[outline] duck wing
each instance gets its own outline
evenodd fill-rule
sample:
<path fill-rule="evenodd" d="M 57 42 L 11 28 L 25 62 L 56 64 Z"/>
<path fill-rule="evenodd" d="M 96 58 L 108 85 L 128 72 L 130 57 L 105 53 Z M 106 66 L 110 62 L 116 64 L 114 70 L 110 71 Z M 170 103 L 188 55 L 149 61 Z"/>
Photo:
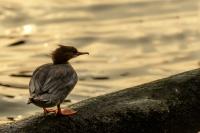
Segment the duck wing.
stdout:
<path fill-rule="evenodd" d="M 51 94 L 55 96 L 61 93 L 68 93 L 64 95 L 66 95 L 71 91 L 77 82 L 78 78 L 77 79 L 77 75 L 73 68 L 72 68 L 70 64 L 59 64 L 61 65 L 46 64 L 36 69 L 31 80 L 29 84 L 29 90 L 31 97 L 38 97 L 43 95 L 46 96 L 45 94 Z"/>

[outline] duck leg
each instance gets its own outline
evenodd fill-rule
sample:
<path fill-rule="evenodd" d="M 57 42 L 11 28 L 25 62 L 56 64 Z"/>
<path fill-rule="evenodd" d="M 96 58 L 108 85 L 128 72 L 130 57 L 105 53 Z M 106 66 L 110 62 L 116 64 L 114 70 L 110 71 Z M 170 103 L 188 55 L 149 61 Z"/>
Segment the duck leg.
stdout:
<path fill-rule="evenodd" d="M 49 112 L 54 112 L 55 114 L 56 110 L 52 109 L 49 109 L 43 108 L 44 112 L 44 114 L 51 113 Z"/>
<path fill-rule="evenodd" d="M 61 110 L 60 105 L 61 104 L 57 105 L 57 115 L 61 115 L 68 116 L 73 115 L 77 113 L 75 110 L 71 109 L 62 109 Z"/>

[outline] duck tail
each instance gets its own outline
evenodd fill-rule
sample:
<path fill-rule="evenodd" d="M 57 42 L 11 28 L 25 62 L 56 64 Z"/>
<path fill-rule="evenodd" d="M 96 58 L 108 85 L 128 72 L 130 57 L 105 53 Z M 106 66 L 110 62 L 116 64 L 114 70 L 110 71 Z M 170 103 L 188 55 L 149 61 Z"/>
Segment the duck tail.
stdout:
<path fill-rule="evenodd" d="M 33 103 L 33 98 L 32 97 L 28 99 L 27 104 L 29 104 Z"/>

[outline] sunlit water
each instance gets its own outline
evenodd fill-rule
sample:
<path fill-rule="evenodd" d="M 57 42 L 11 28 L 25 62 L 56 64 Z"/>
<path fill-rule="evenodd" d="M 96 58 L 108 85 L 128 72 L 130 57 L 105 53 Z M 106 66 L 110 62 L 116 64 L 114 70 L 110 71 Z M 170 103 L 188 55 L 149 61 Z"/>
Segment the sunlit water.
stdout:
<path fill-rule="evenodd" d="M 67 99 L 70 99 L 72 103 L 85 99 L 115 91 L 158 79 L 181 72 L 197 68 L 199 67 L 200 52 L 199 35 L 199 12 L 199 0 L 124 0 L 109 0 L 111 1 L 104 0 L 100 1 L 96 0 L 47 0 L 43 1 L 35 0 L 24 1 L 16 0 L 0 0 L 0 48 L 0 84 L 9 85 L 8 87 L 0 86 L 0 118 L 0 123 L 5 121 L 8 118 L 20 119 L 26 116 L 42 111 L 41 109 L 32 105 L 26 105 L 28 94 L 28 85 L 32 71 L 38 66 L 45 63 L 51 62 L 49 55 L 56 48 L 58 44 L 72 45 L 83 51 L 91 52 L 89 56 L 83 56 L 71 61 L 73 67 L 77 70 L 79 77 L 79 83 Z M 15 42 L 19 42 L 19 45 L 11 45 Z M 21 74 L 29 77 L 17 77 Z"/>

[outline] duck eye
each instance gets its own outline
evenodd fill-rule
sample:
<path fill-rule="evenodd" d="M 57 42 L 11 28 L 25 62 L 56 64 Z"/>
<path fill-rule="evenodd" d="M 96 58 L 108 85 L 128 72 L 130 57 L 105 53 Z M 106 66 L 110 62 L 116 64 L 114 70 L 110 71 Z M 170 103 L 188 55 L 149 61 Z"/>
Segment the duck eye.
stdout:
<path fill-rule="evenodd" d="M 73 50 L 72 53 L 77 53 L 77 51 L 75 50 Z"/>

